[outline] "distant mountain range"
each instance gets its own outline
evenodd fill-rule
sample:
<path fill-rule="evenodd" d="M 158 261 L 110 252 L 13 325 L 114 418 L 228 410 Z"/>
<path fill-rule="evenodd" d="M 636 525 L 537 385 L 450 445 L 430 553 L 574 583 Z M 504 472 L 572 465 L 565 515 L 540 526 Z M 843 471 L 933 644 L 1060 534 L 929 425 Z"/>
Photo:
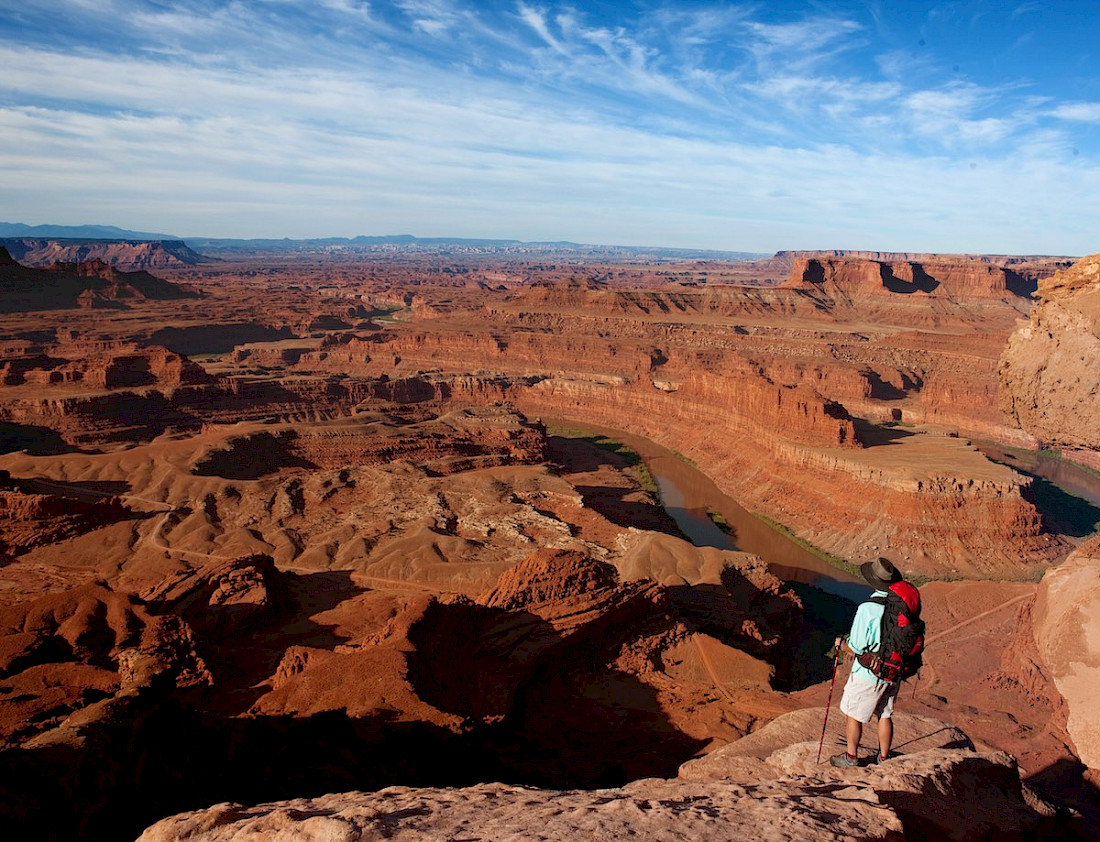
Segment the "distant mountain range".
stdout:
<path fill-rule="evenodd" d="M 134 231 L 123 229 L 113 226 L 92 224 L 76 226 L 51 225 L 47 224 L 33 226 L 21 223 L 0 222 L 0 238 L 21 238 L 26 237 L 41 238 L 89 239 L 170 240 L 180 240 L 180 237 L 166 234 Z"/>
<path fill-rule="evenodd" d="M 422 238 L 407 234 L 393 235 L 295 239 L 262 238 L 246 239 L 179 236 L 135 231 L 104 225 L 61 226 L 0 222 L 0 240 L 27 239 L 77 241 L 172 241 L 185 243 L 193 251 L 212 256 L 216 255 L 274 253 L 360 252 L 377 255 L 404 254 L 535 256 L 557 255 L 609 259 L 706 259 L 736 261 L 757 259 L 770 256 L 765 253 L 641 246 L 583 244 L 567 241 L 541 241 L 531 242 L 509 239 L 442 237 Z"/>

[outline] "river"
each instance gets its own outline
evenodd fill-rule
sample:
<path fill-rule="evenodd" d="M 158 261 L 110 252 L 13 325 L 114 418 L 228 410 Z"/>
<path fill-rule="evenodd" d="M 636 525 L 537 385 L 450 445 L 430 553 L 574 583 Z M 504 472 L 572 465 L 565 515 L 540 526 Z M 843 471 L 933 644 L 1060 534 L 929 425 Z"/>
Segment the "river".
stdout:
<path fill-rule="evenodd" d="M 641 457 L 657 485 L 662 505 L 684 534 L 697 546 L 709 546 L 752 553 L 764 559 L 775 574 L 785 580 L 807 584 L 858 603 L 872 591 L 862 580 L 830 564 L 752 514 L 723 492 L 701 471 L 671 451 L 647 439 L 614 429 L 558 419 L 543 419 L 603 436 L 628 446 Z M 707 514 L 708 510 L 722 514 L 732 535 L 717 527 Z"/>
<path fill-rule="evenodd" d="M 1016 448 L 1007 448 L 988 442 L 975 442 L 975 446 L 989 459 L 1043 478 L 1057 486 L 1067 493 L 1085 500 L 1095 506 L 1100 507 L 1100 476 L 1067 460 Z"/>

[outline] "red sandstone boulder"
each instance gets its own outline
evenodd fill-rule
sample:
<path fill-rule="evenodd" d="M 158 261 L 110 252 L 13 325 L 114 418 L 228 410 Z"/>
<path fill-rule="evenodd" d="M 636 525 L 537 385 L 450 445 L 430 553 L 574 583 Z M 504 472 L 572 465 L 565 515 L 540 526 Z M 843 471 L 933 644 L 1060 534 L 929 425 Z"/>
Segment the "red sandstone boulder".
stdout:
<path fill-rule="evenodd" d="M 198 570 L 181 570 L 144 594 L 145 601 L 156 606 L 159 611 L 180 616 L 203 638 L 212 642 L 237 636 L 279 610 L 285 591 L 271 555 L 257 554 L 230 560 L 213 560 Z"/>

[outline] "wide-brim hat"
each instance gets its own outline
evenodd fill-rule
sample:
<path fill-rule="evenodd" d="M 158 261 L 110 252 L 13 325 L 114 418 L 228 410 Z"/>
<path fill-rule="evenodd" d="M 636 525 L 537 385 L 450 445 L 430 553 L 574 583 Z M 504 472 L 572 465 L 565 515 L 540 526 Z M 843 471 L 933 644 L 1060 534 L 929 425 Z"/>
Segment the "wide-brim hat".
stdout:
<path fill-rule="evenodd" d="M 880 590 L 887 590 L 890 585 L 902 580 L 902 575 L 888 559 L 882 557 L 862 563 L 860 567 L 861 573 L 868 583 Z"/>

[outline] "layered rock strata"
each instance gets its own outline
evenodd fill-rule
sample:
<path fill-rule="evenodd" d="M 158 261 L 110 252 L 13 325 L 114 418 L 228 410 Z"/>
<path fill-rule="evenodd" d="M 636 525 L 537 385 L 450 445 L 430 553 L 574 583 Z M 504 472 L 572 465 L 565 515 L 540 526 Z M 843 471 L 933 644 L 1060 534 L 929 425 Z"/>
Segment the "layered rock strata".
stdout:
<path fill-rule="evenodd" d="M 967 453 L 935 432 L 918 447 L 892 445 L 912 434 L 874 428 L 865 424 L 923 423 L 945 425 L 1023 446 L 1035 441 L 1007 425 L 996 406 L 996 357 L 1005 334 L 1029 305 L 1012 270 L 984 263 L 806 259 L 785 288 L 744 290 L 733 288 L 627 290 L 578 281 L 533 288 L 486 303 L 484 323 L 475 329 L 460 306 L 423 313 L 423 320 L 362 336 L 342 335 L 296 353 L 292 369 L 321 375 L 342 370 L 366 377 L 423 378 L 436 384 L 440 399 L 455 401 L 509 400 L 531 415 L 577 418 L 643 435 L 681 451 L 718 479 L 722 489 L 795 528 L 802 535 L 838 554 L 863 557 L 888 548 L 918 574 L 1028 574 L 1027 567 L 1065 555 L 1068 545 L 1047 534 L 1035 507 L 1028 478 L 1008 471 L 992 471 L 972 449 Z M 862 446 L 867 459 L 832 451 Z M 880 504 L 876 513 L 865 509 L 870 500 Z"/>
<path fill-rule="evenodd" d="M 47 267 L 60 263 L 74 264 L 96 260 L 125 271 L 146 270 L 195 265 L 203 261 L 202 256 L 192 250 L 182 241 L 93 240 L 89 241 L 63 241 L 38 238 L 10 238 L 3 241 L 3 246 L 23 265 L 31 267 Z"/>
<path fill-rule="evenodd" d="M 133 513 L 119 498 L 93 496 L 89 499 L 46 493 L 50 488 L 49 482 L 12 479 L 7 471 L 0 471 L 0 564 L 38 546 L 45 546 L 71 537 L 89 532 L 131 517 Z"/>

